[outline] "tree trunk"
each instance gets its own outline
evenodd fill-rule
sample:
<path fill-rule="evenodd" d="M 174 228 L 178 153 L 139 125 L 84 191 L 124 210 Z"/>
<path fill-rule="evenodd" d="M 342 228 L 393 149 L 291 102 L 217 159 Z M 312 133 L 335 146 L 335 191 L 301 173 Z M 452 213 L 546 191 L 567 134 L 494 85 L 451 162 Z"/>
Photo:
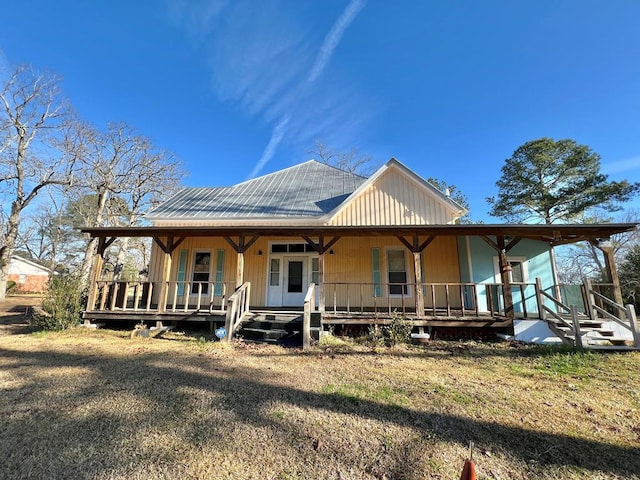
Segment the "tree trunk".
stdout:
<path fill-rule="evenodd" d="M 8 220 L 4 244 L 0 249 L 0 302 L 6 298 L 7 277 L 8 277 L 9 264 L 14 251 L 16 239 L 18 234 L 18 230 L 20 217 L 21 207 L 19 201 L 17 200 L 12 203 L 10 218 Z"/>

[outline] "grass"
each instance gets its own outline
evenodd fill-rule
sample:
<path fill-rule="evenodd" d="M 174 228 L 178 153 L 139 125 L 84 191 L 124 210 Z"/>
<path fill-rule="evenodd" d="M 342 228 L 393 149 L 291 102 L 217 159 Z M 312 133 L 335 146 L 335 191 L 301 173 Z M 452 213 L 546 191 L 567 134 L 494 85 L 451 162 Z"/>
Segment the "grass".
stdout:
<path fill-rule="evenodd" d="M 640 479 L 640 353 L 607 354 L 499 343 L 452 342 L 433 343 L 426 347 L 370 348 L 347 342 L 333 342 L 311 352 L 241 344 L 229 346 L 174 333 L 151 339 L 128 339 L 128 332 L 76 330 L 46 334 L 29 332 L 19 308 L 0 317 L 0 478 L 155 479 L 458 479 L 471 440 L 476 444 L 474 457 L 479 479 Z"/>

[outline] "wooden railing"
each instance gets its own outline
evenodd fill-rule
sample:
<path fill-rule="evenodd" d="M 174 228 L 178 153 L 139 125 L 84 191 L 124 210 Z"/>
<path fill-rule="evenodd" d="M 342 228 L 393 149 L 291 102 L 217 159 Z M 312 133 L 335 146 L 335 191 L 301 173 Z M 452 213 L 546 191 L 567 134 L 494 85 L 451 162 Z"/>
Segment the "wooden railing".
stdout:
<path fill-rule="evenodd" d="M 227 302 L 225 328 L 227 332 L 226 341 L 231 342 L 236 329 L 242 322 L 246 314 L 249 313 L 250 287 L 250 282 L 246 282 L 238 288 L 229 298 Z"/>
<path fill-rule="evenodd" d="M 478 316 L 482 313 L 497 316 L 505 316 L 504 295 L 504 284 L 494 283 L 448 282 L 450 283 L 422 283 L 417 290 L 423 297 L 424 312 L 417 312 L 417 316 L 456 317 Z M 328 282 L 323 285 L 326 296 L 326 312 L 335 314 L 340 313 L 356 313 L 391 314 L 394 310 L 403 313 L 416 313 L 416 298 L 414 294 L 416 287 L 414 283 L 364 283 Z M 520 316 L 524 317 L 537 316 L 535 285 L 531 283 L 512 283 L 511 287 L 514 306 Z"/>
<path fill-rule="evenodd" d="M 309 287 L 305 296 L 304 303 L 303 326 L 303 349 L 309 348 L 311 344 L 311 314 L 315 311 L 315 307 L 316 285 L 312 282 Z"/>
<path fill-rule="evenodd" d="M 106 280 L 97 281 L 95 304 L 87 306 L 87 310 L 96 311 L 133 311 L 156 312 L 182 312 L 205 311 L 212 313 L 222 313 L 226 311 L 228 294 L 234 290 L 234 282 L 203 282 L 173 281 L 163 282 L 167 292 L 167 304 L 161 305 L 153 301 L 154 292 L 161 292 L 162 282 L 137 281 L 133 282 Z"/>
<path fill-rule="evenodd" d="M 629 304 L 625 306 L 619 304 L 610 299 L 598 292 L 587 278 L 584 284 L 584 289 L 587 299 L 587 307 L 589 311 L 589 316 L 594 319 L 600 316 L 617 324 L 630 331 L 632 335 L 635 347 L 640 348 L 640 332 L 634 305 Z"/>

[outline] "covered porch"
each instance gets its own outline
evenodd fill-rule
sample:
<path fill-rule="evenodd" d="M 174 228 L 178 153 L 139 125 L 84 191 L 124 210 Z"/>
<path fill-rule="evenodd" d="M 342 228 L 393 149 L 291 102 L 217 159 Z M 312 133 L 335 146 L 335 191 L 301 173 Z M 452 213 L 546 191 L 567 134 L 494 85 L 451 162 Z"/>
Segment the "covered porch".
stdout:
<path fill-rule="evenodd" d="M 636 228 L 634 224 L 608 224 L 603 225 L 444 225 L 389 227 L 254 227 L 238 228 L 199 226 L 169 227 L 92 228 L 82 230 L 98 240 L 98 249 L 95 255 L 85 319 L 96 321 L 124 320 L 145 321 L 208 321 L 226 325 L 231 338 L 234 329 L 250 311 L 268 308 L 268 295 L 252 295 L 252 285 L 247 279 L 246 260 L 251 251 L 256 259 L 263 255 L 261 239 L 299 239 L 308 255 L 313 255 L 313 281 L 301 286 L 297 305 L 286 305 L 286 310 L 311 308 L 324 325 L 385 323 L 395 311 L 400 312 L 417 326 L 490 326 L 511 328 L 516 318 L 542 318 L 540 304 L 542 293 L 562 303 L 561 287 L 556 282 L 546 285 L 513 281 L 508 253 L 524 239 L 536 240 L 552 246 L 586 240 L 602 250 L 608 269 L 612 301 L 622 306 L 622 299 L 611 246 L 606 241 L 611 235 Z M 405 248 L 412 263 L 412 277 L 394 283 L 375 275 L 369 283 L 349 278 L 328 280 L 327 257 L 335 264 L 341 257 L 333 254 L 342 241 L 357 244 L 365 239 L 393 237 Z M 461 282 L 459 273 L 456 281 L 430 282 L 423 277 L 422 254 L 442 240 L 469 236 L 479 239 L 494 252 L 499 270 L 499 282 Z M 160 277 L 142 282 L 126 282 L 102 279 L 101 274 L 105 250 L 119 237 L 151 237 L 160 253 Z M 235 279 L 211 278 L 204 282 L 176 276 L 176 250 L 185 240 L 206 239 L 223 240 L 235 253 Z"/>

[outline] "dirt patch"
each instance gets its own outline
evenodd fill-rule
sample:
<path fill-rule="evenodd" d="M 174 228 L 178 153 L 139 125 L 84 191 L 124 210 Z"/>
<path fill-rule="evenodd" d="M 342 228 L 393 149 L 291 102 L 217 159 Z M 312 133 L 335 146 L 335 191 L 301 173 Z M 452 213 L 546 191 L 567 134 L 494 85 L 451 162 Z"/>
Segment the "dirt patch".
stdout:
<path fill-rule="evenodd" d="M 0 335 L 6 335 L 27 333 L 31 330 L 29 326 L 29 320 L 33 312 L 33 308 L 40 305 L 42 300 L 42 296 L 28 295 L 15 295 L 7 296 L 4 300 L 0 302 Z"/>

